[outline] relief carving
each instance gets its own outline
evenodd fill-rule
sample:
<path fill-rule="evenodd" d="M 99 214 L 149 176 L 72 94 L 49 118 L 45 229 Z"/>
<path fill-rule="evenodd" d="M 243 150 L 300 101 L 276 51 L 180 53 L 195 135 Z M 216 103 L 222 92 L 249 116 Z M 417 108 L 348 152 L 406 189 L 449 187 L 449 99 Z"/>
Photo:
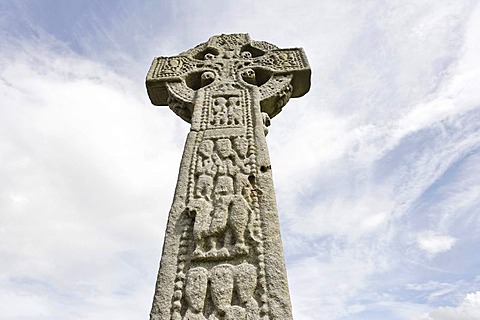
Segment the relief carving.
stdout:
<path fill-rule="evenodd" d="M 212 106 L 212 114 L 211 118 L 210 123 L 215 126 L 239 125 L 243 125 L 243 114 L 244 112 L 239 97 L 235 96 L 226 97 L 222 96 L 214 98 Z"/>
<path fill-rule="evenodd" d="M 200 198 L 203 197 L 210 202 L 213 189 L 213 180 L 217 172 L 217 167 L 212 157 L 214 145 L 213 141 L 209 140 L 203 140 L 198 148 L 198 152 L 200 156 L 197 161 L 196 170 L 195 172 L 198 177 L 197 182 L 195 189 L 195 195 Z"/>
<path fill-rule="evenodd" d="M 157 68 L 155 76 L 158 77 L 174 77 L 191 70 L 195 67 L 188 63 L 190 58 L 183 56 L 173 57 L 164 58 L 161 65 L 159 64 Z M 162 59 L 161 57 L 157 59 Z"/>
<path fill-rule="evenodd" d="M 207 139 L 200 142 L 197 153 L 197 163 L 195 167 L 195 177 L 196 175 L 194 198 L 190 200 L 187 208 L 190 215 L 194 220 L 193 232 L 194 246 L 193 258 L 222 258 L 249 253 L 249 248 L 245 240 L 248 223 L 253 223 L 252 208 L 253 199 L 251 198 L 252 188 L 249 178 L 254 172 L 254 154 L 248 154 L 248 140 L 243 137 L 235 137 L 233 147 L 230 138 L 221 138 L 215 141 Z"/>
<path fill-rule="evenodd" d="M 217 319 L 221 319 L 221 315 L 225 314 L 227 308 L 231 306 L 232 299 L 234 286 L 234 274 L 232 266 L 228 264 L 221 264 L 223 265 L 218 265 L 212 268 L 210 272 L 211 294 L 212 300 L 215 307 L 214 313 L 210 316 L 209 320 Z"/>
<path fill-rule="evenodd" d="M 267 136 L 269 130 L 268 129 L 268 125 L 269 127 L 271 123 L 271 119 L 267 112 L 262 112 L 261 115 L 262 115 L 262 119 L 264 131 L 265 136 Z"/>
<path fill-rule="evenodd" d="M 167 100 L 170 109 L 181 118 L 186 121 L 190 123 L 191 121 L 192 113 L 187 104 L 181 101 L 176 99 L 170 95 Z"/>
<path fill-rule="evenodd" d="M 212 204 L 208 201 L 202 198 L 191 200 L 188 209 L 192 217 L 195 220 L 193 230 L 194 243 L 195 247 L 193 254 L 195 256 L 203 256 L 206 250 L 205 243 L 210 234 L 211 217 L 210 215 L 213 209 Z"/>
<path fill-rule="evenodd" d="M 240 103 L 240 101 L 238 97 L 229 97 L 228 102 L 228 113 L 227 115 L 228 121 L 227 123 L 231 125 L 240 125 L 242 124 L 243 114 L 243 109 Z"/>
<path fill-rule="evenodd" d="M 205 255 L 205 257 L 228 257 L 229 253 L 228 249 L 224 246 L 222 246 L 222 240 L 224 240 L 225 231 L 228 219 L 228 210 L 229 206 L 228 199 L 224 196 L 218 196 L 215 201 L 212 219 L 211 221 L 209 233 L 210 249 Z M 222 177 L 227 179 L 230 177 Z"/>
<path fill-rule="evenodd" d="M 276 46 L 270 43 L 263 41 L 252 41 L 251 44 L 252 46 L 263 50 L 266 51 L 278 50 L 279 48 Z"/>
<path fill-rule="evenodd" d="M 244 309 L 238 306 L 234 305 L 235 306 L 229 306 L 225 311 L 225 315 L 224 319 L 226 320 L 230 320 L 245 319 L 246 313 Z"/>
<path fill-rule="evenodd" d="M 248 68 L 241 72 L 241 76 L 244 81 L 248 83 L 253 85 L 257 85 L 256 76 L 254 69 Z"/>
<path fill-rule="evenodd" d="M 277 51 L 271 51 L 263 60 L 263 64 L 271 67 L 275 69 L 287 70 L 300 68 L 303 67 L 303 62 L 299 55 L 298 51 L 286 50 L 279 50 Z"/>
<path fill-rule="evenodd" d="M 227 35 L 223 34 L 225 35 L 216 36 L 211 38 L 209 42 L 209 44 L 215 46 L 220 47 L 225 51 L 227 52 L 231 50 L 231 49 L 238 48 L 247 43 L 250 41 L 249 36 L 245 34 L 229 34 Z"/>
<path fill-rule="evenodd" d="M 252 212 L 246 200 L 240 195 L 232 195 L 229 200 L 229 212 L 227 229 L 226 229 L 224 241 L 225 245 L 226 246 L 230 247 L 230 251 L 236 254 L 241 254 L 248 253 L 248 246 L 245 245 L 245 232 L 247 225 L 249 221 L 249 217 Z"/>
<path fill-rule="evenodd" d="M 192 104 L 195 95 L 195 91 L 187 86 L 186 86 L 181 82 L 171 82 L 173 83 L 168 83 L 165 85 L 167 89 L 169 96 L 170 96 L 175 99 L 183 102 L 187 104 Z"/>
<path fill-rule="evenodd" d="M 293 92 L 293 88 L 291 84 L 292 76 L 273 76 L 270 80 L 260 87 L 260 92 L 262 100 L 261 104 L 262 108 L 262 111 L 268 114 L 269 118 L 272 118 L 279 113 L 289 100 L 291 97 Z"/>
<path fill-rule="evenodd" d="M 213 116 L 211 122 L 212 124 L 217 125 L 223 125 L 227 124 L 227 100 L 223 97 L 218 97 L 216 98 L 215 98 L 212 106 Z"/>
<path fill-rule="evenodd" d="M 218 172 L 220 176 L 232 176 L 234 172 L 234 166 L 232 157 L 233 153 L 232 145 L 230 139 L 226 138 L 223 138 L 216 141 L 216 163 L 218 167 Z M 223 194 L 224 190 L 218 190 Z M 232 185 L 232 193 L 233 191 L 233 183 Z"/>
<path fill-rule="evenodd" d="M 211 71 L 206 71 L 202 73 L 201 78 L 201 87 L 207 86 L 215 80 L 215 73 Z"/>
<path fill-rule="evenodd" d="M 205 268 L 197 267 L 189 270 L 186 277 L 185 292 L 185 299 L 187 302 L 188 308 L 182 320 L 207 320 L 203 314 L 204 307 L 207 290 L 208 282 L 208 272 Z"/>
<path fill-rule="evenodd" d="M 242 137 L 236 137 L 233 142 L 233 146 L 235 151 L 234 155 L 236 164 L 235 171 L 235 193 L 238 194 L 243 195 L 250 204 L 252 202 L 251 195 L 252 187 L 248 177 L 254 173 L 255 167 L 254 155 L 252 154 L 248 155 L 248 142 L 246 138 Z"/>
<path fill-rule="evenodd" d="M 191 268 L 187 273 L 185 282 L 184 297 L 187 307 L 183 320 L 260 320 L 260 311 L 257 300 L 255 298 L 255 291 L 257 287 L 257 271 L 255 266 L 246 262 L 244 262 L 238 265 L 224 264 L 217 265 L 208 270 L 202 267 Z M 211 306 L 206 310 L 205 305 Z"/>
<path fill-rule="evenodd" d="M 276 97 L 277 99 L 275 103 L 275 108 L 278 112 L 277 113 L 281 111 L 281 110 L 287 103 L 291 97 L 293 91 L 293 87 L 290 83 L 289 85 L 285 86 L 281 91 L 277 93 Z"/>
<path fill-rule="evenodd" d="M 237 292 L 241 305 L 245 308 L 246 314 L 246 320 L 259 320 L 259 309 L 258 302 L 255 300 L 254 295 L 257 283 L 257 272 L 256 267 L 250 264 L 244 262 L 236 267 L 234 271 L 235 273 L 235 285 Z"/>

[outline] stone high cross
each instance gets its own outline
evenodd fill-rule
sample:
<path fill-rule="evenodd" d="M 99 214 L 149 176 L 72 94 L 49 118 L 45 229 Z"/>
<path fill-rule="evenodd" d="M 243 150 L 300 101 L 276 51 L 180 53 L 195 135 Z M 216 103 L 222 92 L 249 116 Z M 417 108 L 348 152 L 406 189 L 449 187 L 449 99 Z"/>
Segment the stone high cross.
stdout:
<path fill-rule="evenodd" d="M 149 97 L 154 105 L 167 105 L 180 117 L 191 124 L 182 158 L 176 190 L 168 221 L 152 309 L 150 320 L 285 320 L 292 319 L 292 315 L 270 165 L 265 135 L 271 118 L 278 114 L 290 98 L 302 96 L 309 90 L 311 72 L 303 49 L 280 49 L 270 43 L 251 40 L 248 34 L 230 34 L 211 37 L 208 41 L 177 56 L 155 58 L 148 73 L 146 83 Z"/>

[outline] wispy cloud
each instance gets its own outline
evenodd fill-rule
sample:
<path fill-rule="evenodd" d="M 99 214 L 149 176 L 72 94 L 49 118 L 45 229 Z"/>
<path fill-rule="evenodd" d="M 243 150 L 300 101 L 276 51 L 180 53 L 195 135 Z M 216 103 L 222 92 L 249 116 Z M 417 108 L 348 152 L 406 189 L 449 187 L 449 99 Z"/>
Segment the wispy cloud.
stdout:
<path fill-rule="evenodd" d="M 145 94 L 144 77 L 153 55 L 175 55 L 218 33 L 249 32 L 254 39 L 271 41 L 281 47 L 304 46 L 313 69 L 311 92 L 301 99 L 293 99 L 273 121 L 268 138 L 283 234 L 295 319 L 408 319 L 467 319 L 477 315 L 478 281 L 478 236 L 480 117 L 479 9 L 477 1 L 440 2 L 432 1 L 363 2 L 304 1 L 299 4 L 282 1 L 243 1 L 239 5 L 214 1 L 115 2 L 98 1 L 73 8 L 59 0 L 56 10 L 41 3 L 3 5 L 7 13 L 1 19 L 0 88 L 0 237 L 0 287 L 0 315 L 12 319 L 127 319 L 146 318 L 151 302 L 165 224 L 188 126 L 168 110 L 152 108 Z"/>
<path fill-rule="evenodd" d="M 442 252 L 450 250 L 454 245 L 457 240 L 453 237 L 448 235 L 441 235 L 431 231 L 427 231 L 420 234 L 417 239 L 417 242 L 420 248 L 432 254 L 436 254 Z"/>
<path fill-rule="evenodd" d="M 441 307 L 437 309 L 422 317 L 422 320 L 460 320 L 458 319 L 467 320 L 474 320 L 480 318 L 480 291 L 467 294 L 463 301 L 459 305 L 455 307 Z"/>
<path fill-rule="evenodd" d="M 116 313 L 117 318 L 130 319 L 141 313 L 148 314 L 161 244 L 158 235 L 163 232 L 176 177 L 181 151 L 176 135 L 176 121 L 166 121 L 162 127 L 157 124 L 170 115 L 150 107 L 136 92 L 129 89 L 137 86 L 124 76 L 113 72 L 103 65 L 83 58 L 65 49 L 57 50 L 55 43 L 26 43 L 19 47 L 10 48 L 5 45 L 0 64 L 0 94 L 2 101 L 0 123 L 1 182 L 0 186 L 1 238 L 0 251 L 2 256 L 1 273 L 9 276 L 1 278 L 0 293 L 3 303 L 2 316 L 10 319 L 34 316 L 56 319 L 96 319 L 103 313 L 106 319 L 115 315 L 114 306 L 124 300 L 124 307 Z"/>

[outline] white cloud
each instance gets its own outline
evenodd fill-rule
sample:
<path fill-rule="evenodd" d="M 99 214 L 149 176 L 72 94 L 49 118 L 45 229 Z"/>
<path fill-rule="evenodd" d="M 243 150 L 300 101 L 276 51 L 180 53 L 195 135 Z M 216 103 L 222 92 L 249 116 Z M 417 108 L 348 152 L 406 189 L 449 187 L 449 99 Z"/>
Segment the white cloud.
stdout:
<path fill-rule="evenodd" d="M 417 240 L 418 246 L 422 249 L 433 255 L 450 250 L 454 245 L 457 240 L 453 237 L 448 235 L 444 235 L 438 234 L 430 230 L 422 233 L 418 235 Z"/>
<path fill-rule="evenodd" d="M 375 1 L 304 1 L 300 4 L 281 1 L 247 1 L 237 4 L 162 2 L 156 6 L 149 2 L 109 12 L 107 25 L 100 16 L 82 18 L 82 26 L 74 29 L 76 42 L 92 57 L 109 63 L 110 67 L 72 54 L 60 43 L 51 44 L 49 37 L 30 44 L 18 43 L 14 51 L 4 39 L 0 60 L 0 174 L 1 272 L 9 276 L 0 280 L 0 300 L 9 303 L 0 313 L 10 318 L 32 317 L 54 319 L 146 319 L 151 303 L 166 218 L 174 188 L 181 150 L 188 127 L 168 110 L 157 110 L 147 101 L 143 80 L 152 56 L 176 54 L 208 39 L 213 33 L 250 32 L 253 39 L 269 41 L 283 47 L 304 46 L 313 69 L 311 92 L 299 100 L 293 99 L 273 121 L 268 137 L 287 256 L 295 319 L 362 319 L 370 319 L 369 312 L 407 308 L 409 314 L 419 314 L 440 295 L 448 299 L 455 288 L 448 285 L 453 281 L 441 266 L 430 266 L 432 255 L 457 250 L 457 242 L 475 233 L 478 224 L 459 225 L 459 220 L 474 220 L 478 205 L 478 164 L 474 156 L 460 173 L 452 169 L 479 146 L 478 117 L 480 74 L 478 59 L 479 12 L 474 1 L 398 1 L 381 2 Z M 401 239 L 415 240 L 419 249 L 429 253 L 418 258 L 432 274 L 427 275 L 414 272 L 404 276 L 398 269 L 408 266 L 411 253 L 402 251 Z M 436 276 L 441 284 L 424 302 L 394 290 L 409 282 L 427 283 Z M 441 309 L 442 313 L 461 312 L 459 308 Z M 429 191 L 443 187 L 433 200 Z M 416 205 L 438 203 L 420 211 Z M 477 271 L 460 269 L 464 275 Z M 386 286 L 384 272 L 390 274 Z M 417 236 L 418 230 L 431 230 Z"/>
<path fill-rule="evenodd" d="M 356 238 L 376 231 L 387 222 L 392 208 L 393 204 L 388 197 L 383 197 L 379 194 L 375 197 L 373 193 L 363 197 L 351 199 L 345 199 L 337 198 L 332 201 L 324 202 L 314 207 L 306 214 L 304 218 L 293 224 L 292 229 L 296 232 L 303 234 L 317 235 L 322 236 L 331 235 Z"/>
<path fill-rule="evenodd" d="M 50 312 L 48 305 L 47 307 L 46 299 L 40 296 L 33 296 L 27 293 L 20 294 L 8 293 L 0 293 L 0 300 L 3 302 L 0 306 L 0 314 L 3 319 L 8 316 L 10 318 L 24 317 L 47 316 Z M 27 308 L 19 308 L 19 305 L 24 305 L 29 307 Z"/>
<path fill-rule="evenodd" d="M 456 307 L 441 307 L 437 309 L 422 317 L 421 320 L 476 320 L 480 319 L 480 291 L 478 291 L 467 294 L 463 301 Z"/>
<path fill-rule="evenodd" d="M 320 255 L 316 251 L 316 257 L 304 259 L 300 262 L 292 264 L 288 270 L 289 284 L 292 293 L 292 298 L 295 319 L 315 319 L 320 315 L 326 319 L 336 319 L 363 311 L 364 307 L 356 302 L 355 298 L 358 293 L 366 284 L 366 279 L 378 267 L 376 258 L 364 248 L 358 247 L 345 250 L 340 248 L 333 249 L 328 255 Z"/>
<path fill-rule="evenodd" d="M 173 193 L 181 151 L 176 132 L 179 121 L 168 109 L 163 112 L 151 106 L 145 97 L 140 98 L 141 86 L 99 64 L 77 56 L 48 42 L 33 45 L 25 43 L 15 49 L 5 44 L 0 59 L 0 94 L 1 98 L 0 137 L 0 210 L 1 214 L 0 273 L 7 275 L 0 280 L 1 318 L 18 319 L 25 317 L 44 317 L 50 319 L 91 319 L 106 318 L 131 319 L 149 313 L 166 219 Z"/>

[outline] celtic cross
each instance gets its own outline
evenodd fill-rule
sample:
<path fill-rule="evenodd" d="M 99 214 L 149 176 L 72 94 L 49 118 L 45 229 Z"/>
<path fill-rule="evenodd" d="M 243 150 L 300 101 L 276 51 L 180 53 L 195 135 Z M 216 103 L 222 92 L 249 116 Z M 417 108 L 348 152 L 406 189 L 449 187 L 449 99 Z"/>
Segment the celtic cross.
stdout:
<path fill-rule="evenodd" d="M 270 43 L 251 40 L 247 34 L 231 34 L 211 37 L 208 41 L 177 56 L 155 58 L 148 73 L 146 83 L 151 102 L 156 105 L 167 105 L 180 117 L 191 124 L 185 147 L 173 202 L 169 216 L 150 320 L 166 319 L 181 320 L 239 320 L 281 320 L 292 319 L 289 295 L 269 158 L 265 136 L 271 118 L 278 114 L 291 97 L 303 96 L 309 89 L 311 72 L 303 49 L 280 49 Z"/>

